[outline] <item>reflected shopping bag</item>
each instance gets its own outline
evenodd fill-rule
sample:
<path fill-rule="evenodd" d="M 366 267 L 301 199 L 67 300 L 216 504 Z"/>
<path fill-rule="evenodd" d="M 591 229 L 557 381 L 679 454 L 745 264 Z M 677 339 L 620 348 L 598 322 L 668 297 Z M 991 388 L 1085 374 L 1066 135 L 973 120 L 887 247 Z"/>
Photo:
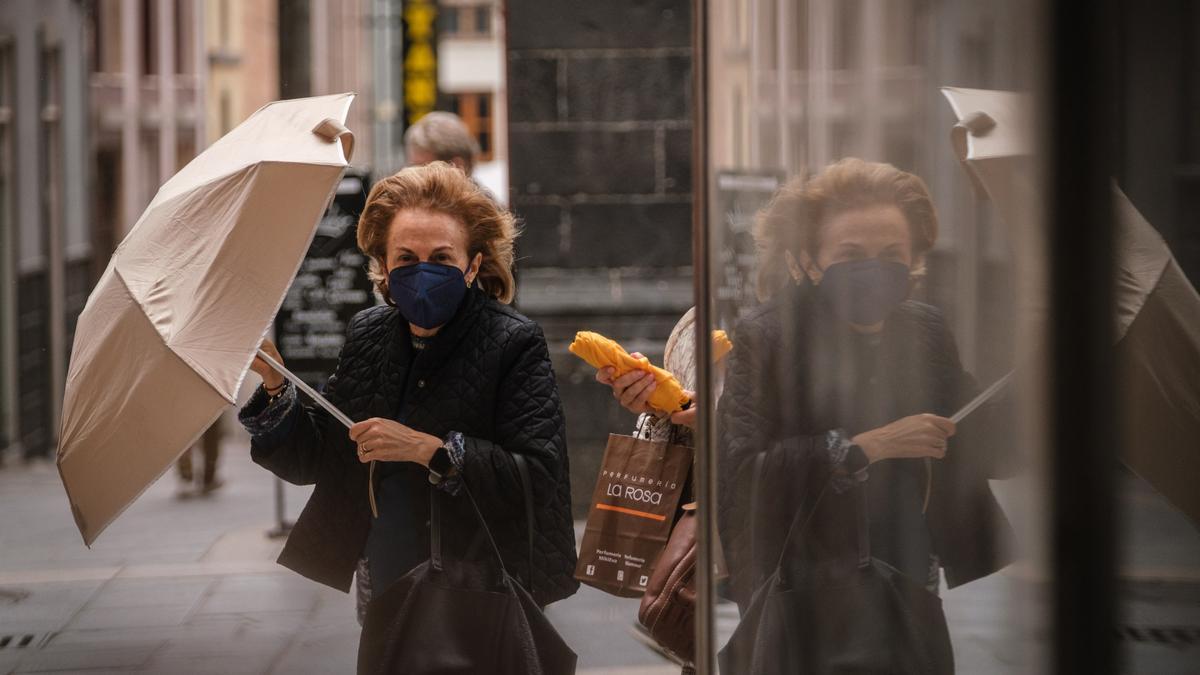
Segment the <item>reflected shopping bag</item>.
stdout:
<path fill-rule="evenodd" d="M 595 488 L 575 571 L 575 578 L 584 583 L 620 597 L 641 597 L 646 589 L 655 563 L 668 540 L 693 461 L 692 448 L 661 441 L 650 441 L 622 435 L 610 435 Z"/>

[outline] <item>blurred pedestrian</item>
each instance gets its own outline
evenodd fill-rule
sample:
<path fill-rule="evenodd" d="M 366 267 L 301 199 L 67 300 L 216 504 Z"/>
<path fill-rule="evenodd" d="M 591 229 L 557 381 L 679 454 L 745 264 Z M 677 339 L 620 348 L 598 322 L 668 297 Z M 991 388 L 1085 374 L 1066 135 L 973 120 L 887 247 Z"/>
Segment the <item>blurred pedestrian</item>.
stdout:
<path fill-rule="evenodd" d="M 453 113 L 441 111 L 435 111 L 426 114 L 408 128 L 404 136 L 407 163 L 411 166 L 420 166 L 436 161 L 442 161 L 452 164 L 465 172 L 469 176 L 473 173 L 476 159 L 480 153 L 480 147 L 478 142 L 462 119 Z"/>
<path fill-rule="evenodd" d="M 352 321 L 335 371 L 324 388 L 325 397 L 357 423 L 348 433 L 321 408 L 301 404 L 292 385 L 259 358 L 252 365 L 264 382 L 239 415 L 252 437 L 252 459 L 290 483 L 317 485 L 280 558 L 281 563 L 312 579 L 347 591 L 358 567 L 360 597 L 369 601 L 429 557 L 431 489 L 443 505 L 442 550 L 464 556 L 480 529 L 462 488 L 464 484 L 479 504 L 509 572 L 524 583 L 533 578 L 529 593 L 542 606 L 575 593 L 575 550 L 564 420 L 543 330 L 507 305 L 514 296 L 513 245 L 517 232 L 514 220 L 460 170 L 444 162 L 409 168 L 375 184 L 358 224 L 358 245 L 370 260 L 370 275 L 387 304 L 360 312 Z M 532 479 L 535 542 L 528 541 L 524 494 L 515 455 L 525 457 Z M 273 345 L 264 341 L 264 349 L 279 359 Z"/>
<path fill-rule="evenodd" d="M 860 673 L 908 673 L 907 658 L 914 653 L 927 662 L 918 672 L 952 672 L 953 662 L 945 619 L 937 596 L 941 572 L 951 588 L 991 574 L 1010 561 L 1010 527 L 989 489 L 987 478 L 998 477 L 1011 438 L 999 433 L 966 433 L 947 417 L 972 397 L 976 385 L 960 364 L 954 339 L 938 309 L 909 299 L 937 237 L 937 216 L 923 180 L 890 165 L 845 158 L 808 180 L 796 179 L 785 185 L 761 214 L 756 234 L 787 271 L 783 286 L 762 289 L 769 298 L 738 324 L 718 416 L 718 525 L 730 571 L 734 598 L 753 618 L 732 642 L 727 663 L 738 671 L 750 669 L 742 657 L 806 665 L 800 670 L 826 673 L 833 663 Z M 774 611 L 821 619 L 790 638 L 772 632 Z M 777 569 L 802 590 L 774 597 L 770 584 Z M 785 598 L 783 605 L 767 607 L 776 597 Z"/>
<path fill-rule="evenodd" d="M 183 500 L 195 496 L 205 496 L 213 493 L 223 486 L 223 482 L 217 477 L 217 472 L 222 434 L 222 421 L 219 417 L 204 433 L 197 444 L 187 449 L 177 462 L 177 468 L 180 479 L 180 484 L 177 496 Z M 196 485 L 193 467 L 193 453 L 201 455 L 202 469 L 200 485 Z"/>

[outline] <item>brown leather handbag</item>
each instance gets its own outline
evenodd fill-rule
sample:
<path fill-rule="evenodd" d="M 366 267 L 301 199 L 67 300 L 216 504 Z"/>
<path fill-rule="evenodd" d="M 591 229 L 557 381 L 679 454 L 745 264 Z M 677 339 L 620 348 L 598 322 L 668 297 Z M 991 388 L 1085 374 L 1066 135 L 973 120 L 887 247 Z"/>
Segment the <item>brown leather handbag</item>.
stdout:
<path fill-rule="evenodd" d="M 688 666 L 694 663 L 694 652 L 696 600 L 695 577 L 697 558 L 697 532 L 696 502 L 682 505 L 682 514 L 676 522 L 666 545 L 655 564 L 640 605 L 638 617 L 640 623 L 660 646 Z M 714 572 L 718 580 L 729 576 L 719 539 L 713 548 L 716 559 Z M 765 453 L 757 453 L 754 470 L 755 482 L 753 494 L 757 494 L 758 488 L 757 481 L 762 469 Z"/>
<path fill-rule="evenodd" d="M 660 645 L 682 661 L 689 664 L 694 661 L 694 643 L 696 603 L 695 576 L 697 555 L 695 502 L 682 507 L 684 511 L 672 531 L 667 544 L 654 567 L 641 602 L 638 617 L 639 621 Z"/>

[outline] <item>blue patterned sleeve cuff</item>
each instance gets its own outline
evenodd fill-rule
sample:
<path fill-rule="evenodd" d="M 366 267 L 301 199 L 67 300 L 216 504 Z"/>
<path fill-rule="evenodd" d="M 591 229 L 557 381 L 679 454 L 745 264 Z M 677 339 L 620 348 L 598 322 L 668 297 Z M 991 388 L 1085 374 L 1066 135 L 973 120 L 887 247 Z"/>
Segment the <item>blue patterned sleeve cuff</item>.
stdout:
<path fill-rule="evenodd" d="M 868 476 L 868 469 L 863 469 L 855 473 L 851 473 L 844 469 L 844 465 L 852 443 L 849 436 L 843 429 L 833 429 L 826 434 L 825 443 L 829 461 L 833 471 L 831 485 L 836 493 L 842 493 L 867 480 Z"/>
<path fill-rule="evenodd" d="M 257 439 L 269 437 L 281 430 L 298 405 L 298 401 L 295 387 L 289 383 L 281 395 L 272 400 L 261 386 L 257 388 L 251 398 L 239 412 L 238 420 L 251 436 Z"/>
<path fill-rule="evenodd" d="M 438 488 L 452 495 L 457 495 L 461 489 L 462 475 L 465 465 L 465 457 L 466 453 L 464 433 L 452 431 L 445 436 L 443 445 L 447 450 L 451 461 L 455 468 L 455 472 L 437 484 Z"/>

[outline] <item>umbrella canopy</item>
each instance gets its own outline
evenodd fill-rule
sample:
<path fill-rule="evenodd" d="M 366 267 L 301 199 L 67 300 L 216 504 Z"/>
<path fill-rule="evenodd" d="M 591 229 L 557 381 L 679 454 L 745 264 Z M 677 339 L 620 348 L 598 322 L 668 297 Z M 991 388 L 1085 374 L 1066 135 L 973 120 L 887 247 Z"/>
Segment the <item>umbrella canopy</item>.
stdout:
<path fill-rule="evenodd" d="M 1194 488 L 1195 477 L 1200 475 L 1200 296 L 1184 275 L 1164 240 L 1120 190 L 1114 186 L 1115 248 L 1115 328 L 1121 410 L 1125 429 L 1121 460 L 1196 523 L 1200 523 L 1200 492 Z M 1034 148 L 1031 142 L 1027 99 L 1019 93 L 945 87 L 943 91 L 960 121 L 951 134 L 957 154 L 977 186 L 984 190 L 1010 228 L 1022 228 L 1038 222 L 1036 210 L 1041 203 Z M 1027 297 L 1047 298 L 1044 289 Z"/>
<path fill-rule="evenodd" d="M 164 184 L 114 254 L 79 318 L 68 372 L 60 432 L 58 466 L 79 531 L 88 545 L 232 404 L 250 364 L 306 252 L 319 219 L 332 196 L 352 153 L 352 137 L 343 125 L 353 97 L 352 93 L 269 103 L 198 156 Z"/>

